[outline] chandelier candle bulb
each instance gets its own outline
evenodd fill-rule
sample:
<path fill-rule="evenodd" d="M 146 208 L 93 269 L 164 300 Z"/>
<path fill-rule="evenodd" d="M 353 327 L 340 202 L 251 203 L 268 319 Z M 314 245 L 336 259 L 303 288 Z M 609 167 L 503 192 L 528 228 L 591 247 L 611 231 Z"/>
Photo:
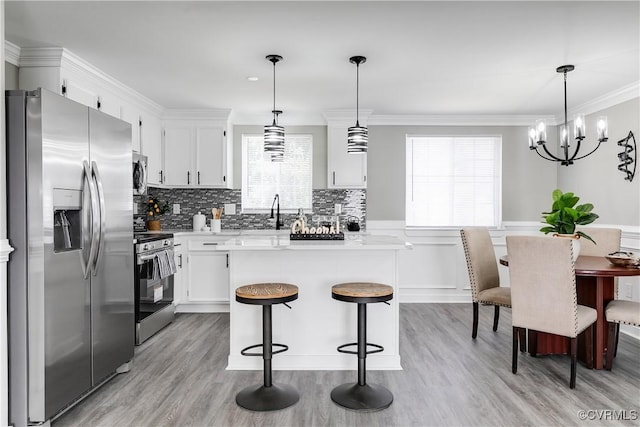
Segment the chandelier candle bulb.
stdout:
<path fill-rule="evenodd" d="M 576 139 L 584 139 L 585 137 L 585 123 L 584 116 L 582 115 L 576 115 L 574 118 L 574 134 Z"/>
<path fill-rule="evenodd" d="M 534 127 L 529 127 L 528 133 L 529 137 L 529 148 L 532 150 L 534 150 L 537 143 L 536 138 L 536 131 Z"/>
<path fill-rule="evenodd" d="M 544 144 L 545 143 L 547 139 L 546 126 L 543 120 L 537 120 L 536 123 L 536 136 L 538 145 Z"/>
<path fill-rule="evenodd" d="M 604 142 L 608 140 L 608 126 L 607 117 L 605 116 L 600 116 L 597 120 L 597 130 L 598 140 L 602 142 Z"/>

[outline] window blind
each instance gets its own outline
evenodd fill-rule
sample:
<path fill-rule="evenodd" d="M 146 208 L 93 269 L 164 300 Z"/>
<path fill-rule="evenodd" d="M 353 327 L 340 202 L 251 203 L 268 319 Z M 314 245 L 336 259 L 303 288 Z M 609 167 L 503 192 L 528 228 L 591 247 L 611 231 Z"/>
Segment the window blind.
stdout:
<path fill-rule="evenodd" d="M 263 212 L 270 209 L 275 195 L 279 193 L 281 210 L 288 210 L 295 211 L 300 208 L 311 211 L 312 203 L 312 160 L 313 148 L 311 135 L 285 135 L 285 162 L 272 162 L 268 153 L 264 153 L 263 135 L 242 135 L 242 211 L 247 212 Z"/>
<path fill-rule="evenodd" d="M 406 144 L 406 226 L 441 227 L 474 226 L 498 226 L 501 218 L 501 137 L 485 136 L 468 137 L 448 136 L 408 136 Z"/>

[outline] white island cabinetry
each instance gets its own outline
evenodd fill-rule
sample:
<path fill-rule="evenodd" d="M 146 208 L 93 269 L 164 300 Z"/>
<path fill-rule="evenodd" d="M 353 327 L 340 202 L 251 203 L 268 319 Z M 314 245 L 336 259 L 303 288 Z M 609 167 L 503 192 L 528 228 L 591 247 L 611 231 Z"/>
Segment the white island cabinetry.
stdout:
<path fill-rule="evenodd" d="M 299 286 L 299 298 L 289 303 L 291 310 L 283 305 L 273 307 L 273 341 L 289 345 L 289 350 L 273 358 L 273 368 L 281 370 L 324 370 L 357 369 L 357 360 L 355 356 L 338 353 L 335 349 L 340 345 L 356 341 L 357 329 L 357 304 L 341 302 L 331 298 L 331 286 L 342 282 L 365 281 L 382 283 L 392 286 L 395 294 L 389 305 L 379 303 L 367 305 L 367 341 L 384 346 L 383 352 L 367 356 L 368 369 L 401 370 L 399 348 L 398 252 L 410 246 L 396 237 L 386 236 L 350 236 L 346 241 L 290 241 L 288 234 L 274 234 L 270 236 L 244 235 L 229 239 L 218 246 L 219 250 L 229 251 L 230 265 L 230 295 L 238 287 L 246 284 L 266 282 L 284 282 Z M 239 350 L 250 345 L 260 343 L 262 339 L 261 322 L 262 311 L 259 305 L 242 304 L 230 299 L 230 351 L 227 370 L 261 369 L 263 359 L 242 356 Z"/>
<path fill-rule="evenodd" d="M 217 235 L 203 235 L 184 233 L 179 238 L 182 243 L 182 259 L 183 267 L 180 279 L 179 301 L 177 305 L 177 312 L 229 312 L 229 285 L 228 252 L 218 250 L 217 246 L 229 238 L 229 236 Z"/>

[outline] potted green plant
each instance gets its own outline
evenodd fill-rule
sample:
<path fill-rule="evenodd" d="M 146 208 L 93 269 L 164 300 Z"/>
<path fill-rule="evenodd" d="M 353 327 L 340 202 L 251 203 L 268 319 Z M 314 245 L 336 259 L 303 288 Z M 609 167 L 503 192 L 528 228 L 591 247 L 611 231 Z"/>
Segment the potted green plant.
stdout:
<path fill-rule="evenodd" d="M 578 238 L 583 237 L 589 240 L 595 244 L 596 243 L 592 238 L 582 231 L 576 230 L 576 226 L 589 224 L 595 221 L 599 216 L 592 212 L 594 206 L 589 203 L 579 205 L 577 204 L 580 199 L 571 192 L 563 193 L 561 190 L 557 189 L 552 192 L 553 205 L 550 212 L 542 212 L 543 218 L 546 225 L 539 230 L 545 234 L 554 233 L 554 236 L 565 237 L 569 237 L 574 239 L 574 257 L 576 257 L 579 250 Z"/>
<path fill-rule="evenodd" d="M 169 212 L 170 207 L 168 202 L 162 202 L 153 196 L 149 196 L 147 203 L 147 214 L 148 218 L 147 223 L 147 230 L 160 230 L 161 226 L 159 216 L 165 213 Z"/>

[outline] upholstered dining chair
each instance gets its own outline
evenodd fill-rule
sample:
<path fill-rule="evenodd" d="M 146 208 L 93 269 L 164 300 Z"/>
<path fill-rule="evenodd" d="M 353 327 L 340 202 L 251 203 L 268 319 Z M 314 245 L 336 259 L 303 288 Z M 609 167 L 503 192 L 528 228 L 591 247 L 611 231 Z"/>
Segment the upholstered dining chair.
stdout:
<path fill-rule="evenodd" d="M 627 324 L 636 326 L 640 326 L 640 302 L 621 300 L 613 300 L 607 304 L 605 311 L 605 317 L 609 327 L 608 334 L 608 339 L 606 357 L 606 369 L 611 371 L 613 364 L 613 360 L 616 355 L 617 351 L 620 324 Z"/>
<path fill-rule="evenodd" d="M 500 281 L 494 249 L 488 229 L 483 227 L 469 227 L 460 230 L 464 250 L 472 294 L 473 314 L 472 339 L 477 338 L 479 304 L 495 306 L 494 313 L 493 331 L 497 331 L 499 319 L 499 306 L 511 307 L 511 290 L 507 287 L 500 287 Z"/>
<path fill-rule="evenodd" d="M 620 251 L 621 241 L 621 229 L 613 228 L 603 228 L 586 227 L 578 229 L 591 237 L 596 243 L 595 244 L 587 239 L 581 238 L 580 241 L 580 255 L 585 256 L 605 256 L 613 252 Z"/>
<path fill-rule="evenodd" d="M 521 328 L 568 337 L 570 344 L 571 367 L 570 388 L 575 388 L 577 352 L 577 336 L 585 330 L 585 344 L 587 355 L 587 366 L 591 368 L 593 364 L 593 325 L 597 317 L 596 309 L 577 304 L 575 269 L 572 257 L 572 249 L 570 240 L 543 236 L 507 236 L 507 251 L 509 259 L 509 270 L 511 291 L 513 338 L 512 373 L 517 374 L 518 348 L 518 336 Z"/>

